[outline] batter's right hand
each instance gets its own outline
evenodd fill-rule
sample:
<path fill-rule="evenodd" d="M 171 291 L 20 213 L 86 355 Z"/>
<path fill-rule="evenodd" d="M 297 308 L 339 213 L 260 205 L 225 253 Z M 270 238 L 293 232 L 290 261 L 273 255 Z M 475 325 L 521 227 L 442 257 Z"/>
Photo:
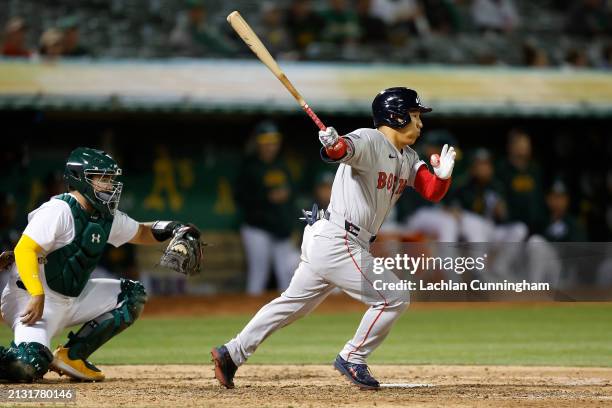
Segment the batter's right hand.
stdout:
<path fill-rule="evenodd" d="M 332 127 L 327 127 L 325 131 L 319 131 L 319 138 L 324 147 L 329 148 L 330 148 L 334 147 L 337 143 L 339 139 L 339 136 L 336 130 Z"/>
<path fill-rule="evenodd" d="M 35 323 L 43 316 L 45 296 L 43 293 L 42 295 L 32 296 L 28 304 L 25 309 L 23 314 L 20 315 L 22 324 L 31 325 Z"/>

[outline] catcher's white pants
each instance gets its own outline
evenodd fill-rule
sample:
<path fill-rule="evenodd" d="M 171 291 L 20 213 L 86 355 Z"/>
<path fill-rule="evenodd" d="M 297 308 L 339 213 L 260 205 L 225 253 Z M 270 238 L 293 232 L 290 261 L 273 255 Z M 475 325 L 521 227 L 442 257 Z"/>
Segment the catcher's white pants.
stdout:
<path fill-rule="evenodd" d="M 82 324 L 118 307 L 117 301 L 121 290 L 119 280 L 111 279 L 90 279 L 79 297 L 68 297 L 51 290 L 47 285 L 41 270 L 41 278 L 45 293 L 45 300 L 42 318 L 32 325 L 24 325 L 21 321 L 21 316 L 31 298 L 27 291 L 17 286 L 18 276 L 15 265 L 13 265 L 8 283 L 2 292 L 1 303 L 2 316 L 7 324 L 11 327 L 14 333 L 14 341 L 17 345 L 22 342 L 37 342 L 51 349 L 50 344 L 52 338 L 68 327 Z"/>
<path fill-rule="evenodd" d="M 353 338 L 347 342 L 340 354 L 345 360 L 355 363 L 364 363 L 369 354 L 380 345 L 390 331 L 392 325 L 407 307 L 409 302 L 406 294 L 382 293 L 372 289 L 370 280 L 362 270 L 362 265 L 367 264 L 372 258 L 369 252 L 347 237 L 347 232 L 323 218 L 313 225 L 305 227 L 302 249 L 301 261 L 287 290 L 274 300 L 263 307 L 258 312 L 236 337 L 226 344 L 233 361 L 238 365 L 243 364 L 266 338 L 275 331 L 310 313 L 337 287 L 356 299 L 370 305 L 361 322 Z M 385 282 L 398 279 L 392 274 L 385 274 Z"/>
<path fill-rule="evenodd" d="M 271 265 L 273 263 L 279 290 L 283 291 L 288 287 L 299 258 L 298 252 L 290 238 L 284 239 L 278 239 L 268 232 L 262 229 L 247 225 L 241 226 L 241 234 L 246 254 L 248 267 L 247 272 L 247 293 L 251 295 L 258 295 L 265 291 L 269 275 Z"/>

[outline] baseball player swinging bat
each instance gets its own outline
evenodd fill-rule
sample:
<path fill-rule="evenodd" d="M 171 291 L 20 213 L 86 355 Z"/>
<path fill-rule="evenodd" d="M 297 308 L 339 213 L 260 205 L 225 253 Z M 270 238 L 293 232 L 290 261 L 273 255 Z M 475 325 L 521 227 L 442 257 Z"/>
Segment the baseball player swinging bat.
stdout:
<path fill-rule="evenodd" d="M 318 126 L 320 130 L 325 131 L 326 127 L 306 102 L 281 69 L 276 61 L 249 25 L 242 17 L 238 11 L 234 11 L 227 16 L 227 21 L 241 38 L 249 47 L 252 51 L 280 81 L 296 100 L 301 107 L 314 122 Z"/>
<path fill-rule="evenodd" d="M 225 388 L 234 388 L 234 377 L 239 367 L 245 363 L 263 341 L 273 333 L 311 312 L 336 288 L 369 306 L 354 335 L 339 353 L 333 364 L 334 368 L 353 384 L 362 389 L 375 390 L 381 386 L 368 367 L 366 359 L 382 343 L 394 324 L 409 304 L 409 294 L 401 291 L 378 289 L 363 266 L 372 264 L 373 256 L 369 251 L 383 222 L 406 188 L 410 187 L 427 200 L 437 203 L 444 197 L 450 186 L 455 157 L 454 147 L 445 145 L 433 166 L 433 174 L 411 147 L 420 136 L 423 125 L 421 115 L 433 111 L 430 107 L 423 105 L 416 91 L 405 87 L 388 88 L 378 93 L 372 103 L 373 128 L 359 128 L 341 137 L 334 128 L 324 126 L 290 82 L 254 33 L 236 11 L 228 15 L 228 21 L 257 56 L 278 77 L 320 129 L 319 138 L 322 145 L 320 156 L 323 161 L 338 165 L 333 183 L 330 204 L 320 217 L 317 210 L 306 217 L 300 262 L 287 289 L 278 297 L 259 310 L 239 334 L 225 344 L 210 349 L 216 378 Z M 400 281 L 392 271 L 384 271 L 386 282 L 393 284 Z"/>

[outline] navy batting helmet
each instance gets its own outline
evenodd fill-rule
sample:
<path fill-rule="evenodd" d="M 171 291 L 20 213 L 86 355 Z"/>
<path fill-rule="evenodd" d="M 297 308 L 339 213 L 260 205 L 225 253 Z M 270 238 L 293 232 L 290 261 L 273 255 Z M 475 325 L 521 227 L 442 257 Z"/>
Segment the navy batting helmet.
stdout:
<path fill-rule="evenodd" d="M 375 127 L 386 125 L 395 128 L 402 128 L 410 123 L 410 111 L 418 111 L 424 113 L 433 111 L 430 107 L 422 105 L 416 91 L 403 87 L 393 87 L 381 91 L 374 99 L 372 105 L 373 118 Z"/>

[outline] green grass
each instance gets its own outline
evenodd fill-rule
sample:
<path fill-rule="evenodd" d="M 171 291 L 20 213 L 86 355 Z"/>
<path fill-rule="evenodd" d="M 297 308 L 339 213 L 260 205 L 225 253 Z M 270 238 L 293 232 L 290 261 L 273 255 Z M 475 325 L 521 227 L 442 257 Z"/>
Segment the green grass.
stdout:
<path fill-rule="evenodd" d="M 387 364 L 496 364 L 507 365 L 612 366 L 612 304 L 593 304 L 589 305 L 576 305 L 430 310 L 409 310 L 395 326 L 386 341 L 371 357 L 370 363 Z M 216 316 L 184 318 L 143 318 L 125 332 L 113 339 L 93 356 L 94 362 L 102 364 L 155 364 L 208 363 L 210 346 L 223 343 L 237 333 L 251 316 Z M 264 364 L 311 364 L 330 363 L 358 325 L 361 314 L 311 315 L 275 333 L 263 343 L 250 362 Z M 11 332 L 4 325 L 0 330 L 0 344 L 7 344 L 11 339 Z M 64 340 L 66 334 L 53 340 L 54 345 Z"/>

